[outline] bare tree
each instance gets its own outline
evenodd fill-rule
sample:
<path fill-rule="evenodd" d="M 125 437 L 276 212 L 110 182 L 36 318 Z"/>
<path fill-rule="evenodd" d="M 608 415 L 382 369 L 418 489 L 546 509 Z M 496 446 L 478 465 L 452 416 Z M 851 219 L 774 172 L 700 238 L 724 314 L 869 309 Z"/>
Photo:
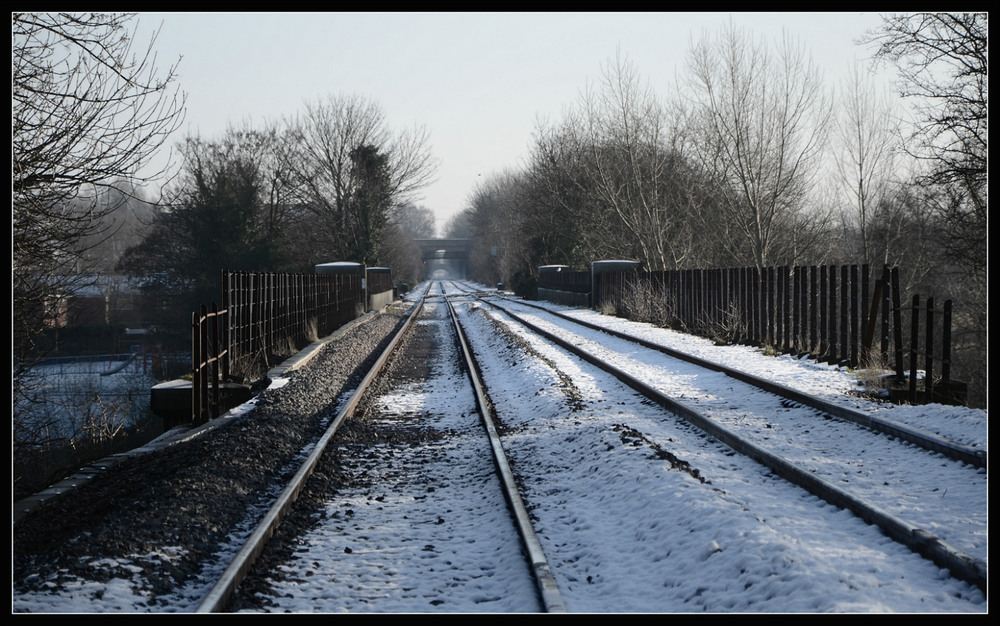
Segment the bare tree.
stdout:
<path fill-rule="evenodd" d="M 445 238 L 472 238 L 475 234 L 475 227 L 472 220 L 471 208 L 467 208 L 452 216 L 445 224 L 443 231 Z"/>
<path fill-rule="evenodd" d="M 414 285 L 423 278 L 423 267 L 421 261 L 421 248 L 415 243 L 412 233 L 406 231 L 398 225 L 393 223 L 386 226 L 381 239 L 378 254 L 378 261 L 380 265 L 391 268 L 393 279 L 399 283 Z"/>
<path fill-rule="evenodd" d="M 519 274 L 530 270 L 524 227 L 527 213 L 524 203 L 524 178 L 518 173 L 510 169 L 484 176 L 471 194 L 468 201 L 468 217 L 474 233 L 474 241 L 470 254 L 470 272 L 480 280 L 490 283 L 496 281 L 512 285 Z"/>
<path fill-rule="evenodd" d="M 136 181 L 140 170 L 181 122 L 183 99 L 173 87 L 176 65 L 159 77 L 153 48 L 156 36 L 145 50 L 133 51 L 135 33 L 127 29 L 135 15 L 119 14 L 14 13 L 12 17 L 13 183 L 14 193 L 42 200 L 75 196 L 82 186 L 108 184 L 124 176 Z"/>
<path fill-rule="evenodd" d="M 953 263 L 951 271 L 939 274 L 938 284 L 946 284 L 956 301 L 954 355 L 955 371 L 970 380 L 969 403 L 984 407 L 987 387 L 988 211 L 988 13 L 921 13 L 886 16 L 881 27 L 867 34 L 863 42 L 877 46 L 876 59 L 893 64 L 898 72 L 900 94 L 915 106 L 916 118 L 907 149 L 928 167 L 916 180 L 922 191 L 921 200 L 934 209 L 940 224 L 935 237 Z"/>
<path fill-rule="evenodd" d="M 153 52 L 154 39 L 145 50 L 133 50 L 134 34 L 128 30 L 133 15 L 45 13 L 14 13 L 12 19 L 12 257 L 15 351 L 22 359 L 37 351 L 47 306 L 58 300 L 58 292 L 68 290 L 83 241 L 93 241 L 109 224 L 103 218 L 114 209 L 112 205 L 98 203 L 97 188 L 114 186 L 119 190 L 135 186 L 148 178 L 138 175 L 144 165 L 182 121 L 183 100 L 174 88 L 174 66 L 160 77 Z"/>
<path fill-rule="evenodd" d="M 700 114 L 702 136 L 693 145 L 698 146 L 705 169 L 714 173 L 730 196 L 724 205 L 730 221 L 748 244 L 750 262 L 760 268 L 775 262 L 775 248 L 783 231 L 795 228 L 794 214 L 802 208 L 816 173 L 815 160 L 821 152 L 829 109 L 819 73 L 800 47 L 785 36 L 774 52 L 767 44 L 730 25 L 714 41 L 706 37 L 692 47 L 689 54 L 689 70 L 696 113 Z"/>
<path fill-rule="evenodd" d="M 157 206 L 143 199 L 143 190 L 136 188 L 124 181 L 118 186 L 100 189 L 96 199 L 82 197 L 75 200 L 84 207 L 95 206 L 95 212 L 101 215 L 101 225 L 95 228 L 95 232 L 89 234 L 81 239 L 79 247 L 80 253 L 77 266 L 81 272 L 108 273 L 116 271 L 118 262 L 129 248 L 141 242 L 150 229 L 157 210 Z"/>
<path fill-rule="evenodd" d="M 557 126 L 540 123 L 535 133 L 531 159 L 525 173 L 530 182 L 533 204 L 531 220 L 534 226 L 532 230 L 541 236 L 540 260 L 545 264 L 588 264 L 594 259 L 619 257 L 630 253 L 621 250 L 609 257 L 607 251 L 616 249 L 615 225 L 606 221 L 601 224 L 594 198 L 585 182 L 587 175 L 583 143 L 571 119 Z"/>
<path fill-rule="evenodd" d="M 392 268 L 392 274 L 397 283 L 414 285 L 425 277 L 421 250 L 414 240 L 419 239 L 433 239 L 436 235 L 436 225 L 433 210 L 410 202 L 398 208 L 384 229 L 379 243 L 377 259 L 380 265 Z"/>
<path fill-rule="evenodd" d="M 838 191 L 848 207 L 844 217 L 851 228 L 857 231 L 856 239 L 860 254 L 854 258 L 866 264 L 888 262 L 892 242 L 883 239 L 880 251 L 875 249 L 875 231 L 885 234 L 892 232 L 893 213 L 889 210 L 900 178 L 898 168 L 902 148 L 899 113 L 886 94 L 880 94 L 855 63 L 851 68 L 842 94 L 838 117 L 833 125 L 835 149 L 833 153 Z"/>
<path fill-rule="evenodd" d="M 350 249 L 375 249 L 369 245 L 354 246 L 350 241 L 358 226 L 351 218 L 352 199 L 356 198 L 362 181 L 370 180 L 370 176 L 361 175 L 361 170 L 380 161 L 379 170 L 384 169 L 383 191 L 388 203 L 379 209 L 378 220 L 390 219 L 396 207 L 413 200 L 417 192 L 431 182 L 436 170 L 436 163 L 431 154 L 426 132 L 419 128 L 409 131 L 395 132 L 389 127 L 382 110 L 375 102 L 358 96 L 333 96 L 322 101 L 309 104 L 301 117 L 288 121 L 289 134 L 295 147 L 288 155 L 290 166 L 295 173 L 303 191 L 302 200 L 316 218 L 315 225 L 331 245 L 323 254 L 335 256 L 349 254 Z"/>
<path fill-rule="evenodd" d="M 160 74 L 153 51 L 155 36 L 146 49 L 134 49 L 135 33 L 128 28 L 135 16 L 118 14 L 16 13 L 12 15 L 12 201 L 13 385 L 15 434 L 34 431 L 17 427 L 25 403 L 35 396 L 27 374 L 34 362 L 45 353 L 44 335 L 66 292 L 77 285 L 77 264 L 86 246 L 105 239 L 114 221 L 106 219 L 118 205 L 99 201 L 107 196 L 98 190 L 114 188 L 120 194 L 157 175 L 142 176 L 140 171 L 182 121 L 183 99 L 175 88 L 175 66 Z M 39 443 L 15 438 L 15 450 Z"/>
<path fill-rule="evenodd" d="M 600 89 L 589 92 L 583 102 L 592 180 L 602 205 L 611 208 L 626 231 L 628 238 L 636 242 L 641 252 L 641 260 L 649 270 L 675 269 L 682 265 L 691 249 L 692 233 L 687 227 L 688 187 L 683 180 L 685 163 L 672 143 L 675 135 L 667 125 L 667 119 L 659 99 L 650 87 L 642 83 L 631 63 L 620 57 L 604 67 Z"/>
<path fill-rule="evenodd" d="M 560 192 L 586 222 L 580 234 L 598 236 L 592 243 L 595 250 L 605 248 L 615 256 L 634 256 L 652 270 L 675 269 L 684 263 L 692 248 L 692 232 L 687 219 L 691 204 L 687 165 L 674 144 L 675 133 L 655 92 L 640 79 L 633 65 L 619 55 L 604 66 L 599 84 L 587 89 L 556 131 L 540 129 L 536 141 L 535 176 L 548 175 L 550 184 L 571 183 Z"/>
<path fill-rule="evenodd" d="M 59 271 L 79 253 L 78 245 L 83 238 L 100 230 L 105 209 L 97 204 L 94 188 L 118 185 L 125 179 L 133 187 L 151 178 L 138 173 L 181 122 L 183 101 L 172 87 L 175 67 L 170 67 L 162 78 L 158 75 L 152 48 L 156 38 L 137 58 L 133 50 L 134 34 L 127 29 L 133 15 L 14 13 L 12 20 L 12 134 L 13 266 L 15 277 L 23 277 L 31 271 L 50 273 Z M 87 206 L 70 206 L 81 194 L 93 200 Z"/>
<path fill-rule="evenodd" d="M 885 16 L 881 28 L 867 34 L 862 42 L 877 45 L 876 58 L 894 64 L 899 73 L 900 94 L 914 104 L 918 116 L 912 132 L 911 153 L 928 163 L 930 169 L 920 182 L 940 187 L 939 193 L 943 199 L 937 206 L 945 221 L 949 250 L 959 263 L 985 278 L 986 256 L 988 123 L 988 13 L 947 14 L 943 12 Z"/>
<path fill-rule="evenodd" d="M 435 217 L 433 212 L 429 207 L 408 203 L 398 209 L 390 222 L 412 239 L 430 239 L 435 237 L 437 230 Z"/>
<path fill-rule="evenodd" d="M 147 237 L 123 258 L 121 269 L 149 277 L 154 275 L 158 280 L 149 280 L 150 285 L 170 291 L 178 284 L 188 285 L 194 307 L 214 299 L 219 289 L 220 270 L 282 270 L 291 254 L 284 238 L 295 215 L 282 181 L 287 177 L 276 154 L 280 147 L 280 139 L 273 129 L 255 130 L 244 127 L 231 127 L 217 140 L 187 137 L 179 147 L 183 166 L 172 191 L 173 197 L 169 206 L 161 208 Z"/>

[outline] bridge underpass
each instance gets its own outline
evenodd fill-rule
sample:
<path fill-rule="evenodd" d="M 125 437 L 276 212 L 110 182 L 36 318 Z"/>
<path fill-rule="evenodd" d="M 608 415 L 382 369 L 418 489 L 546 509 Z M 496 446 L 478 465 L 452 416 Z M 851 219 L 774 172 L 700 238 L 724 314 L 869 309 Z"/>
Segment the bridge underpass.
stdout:
<path fill-rule="evenodd" d="M 471 239 L 419 239 L 414 242 L 420 247 L 422 259 L 426 269 L 426 279 L 431 280 L 467 279 L 468 257 L 472 243 Z"/>

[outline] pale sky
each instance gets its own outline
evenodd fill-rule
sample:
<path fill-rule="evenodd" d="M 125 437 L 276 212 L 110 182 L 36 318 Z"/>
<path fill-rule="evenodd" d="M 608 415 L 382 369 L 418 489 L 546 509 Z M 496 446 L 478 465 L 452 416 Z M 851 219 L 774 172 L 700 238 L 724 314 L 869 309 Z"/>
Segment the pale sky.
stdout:
<path fill-rule="evenodd" d="M 139 13 L 139 42 L 148 41 L 149 30 L 161 28 L 155 47 L 159 66 L 174 62 L 180 57 L 178 86 L 187 94 L 187 116 L 172 143 L 191 133 L 207 139 L 219 137 L 228 125 L 247 123 L 253 126 L 302 113 L 305 104 L 333 95 L 361 95 L 379 103 L 390 126 L 401 130 L 421 126 L 428 130 L 432 152 L 439 162 L 437 178 L 417 203 L 434 210 L 439 226 L 464 207 L 480 176 L 520 166 L 530 154 L 532 134 L 541 118 L 556 123 L 589 83 L 599 80 L 603 66 L 620 52 L 658 93 L 667 94 L 684 67 L 687 50 L 704 34 L 716 35 L 729 20 L 755 35 L 775 41 L 784 28 L 797 37 L 823 71 L 831 90 L 844 76 L 851 61 L 870 57 L 871 49 L 855 43 L 867 30 L 878 27 L 882 21 L 876 13 L 157 13 Z"/>

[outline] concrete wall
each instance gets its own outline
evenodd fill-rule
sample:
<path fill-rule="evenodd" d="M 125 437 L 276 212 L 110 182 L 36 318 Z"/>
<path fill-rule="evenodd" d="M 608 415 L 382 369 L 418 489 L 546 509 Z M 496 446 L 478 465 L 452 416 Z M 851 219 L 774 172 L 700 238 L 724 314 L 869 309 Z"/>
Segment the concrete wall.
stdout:
<path fill-rule="evenodd" d="M 543 288 L 538 287 L 538 298 L 544 300 L 555 303 L 570 306 L 589 307 L 590 303 L 590 293 L 580 293 Z"/>
<path fill-rule="evenodd" d="M 390 289 L 390 290 L 378 293 L 369 294 L 368 299 L 368 310 L 372 311 L 380 309 L 390 304 L 394 301 L 394 291 Z"/>

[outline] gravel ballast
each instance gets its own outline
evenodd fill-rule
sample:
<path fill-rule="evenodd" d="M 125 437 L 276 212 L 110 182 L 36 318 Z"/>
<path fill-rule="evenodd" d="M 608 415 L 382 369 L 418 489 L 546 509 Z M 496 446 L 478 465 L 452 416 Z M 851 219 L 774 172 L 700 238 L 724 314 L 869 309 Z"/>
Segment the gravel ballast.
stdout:
<path fill-rule="evenodd" d="M 225 425 L 146 453 L 130 455 L 90 481 L 27 514 L 12 530 L 12 583 L 15 593 L 64 591 L 66 585 L 80 585 L 85 581 L 105 582 L 113 578 L 131 579 L 135 592 L 150 598 L 150 609 L 158 605 L 157 597 L 172 593 L 201 576 L 204 564 L 212 561 L 232 536 L 251 531 L 259 509 L 268 507 L 271 494 L 299 468 L 304 449 L 317 439 L 339 408 L 340 400 L 359 383 L 403 319 L 399 312 L 388 311 L 370 316 L 327 341 L 307 364 L 286 374 L 287 384 L 266 388 L 254 401 L 255 407 L 235 417 L 221 418 Z"/>

